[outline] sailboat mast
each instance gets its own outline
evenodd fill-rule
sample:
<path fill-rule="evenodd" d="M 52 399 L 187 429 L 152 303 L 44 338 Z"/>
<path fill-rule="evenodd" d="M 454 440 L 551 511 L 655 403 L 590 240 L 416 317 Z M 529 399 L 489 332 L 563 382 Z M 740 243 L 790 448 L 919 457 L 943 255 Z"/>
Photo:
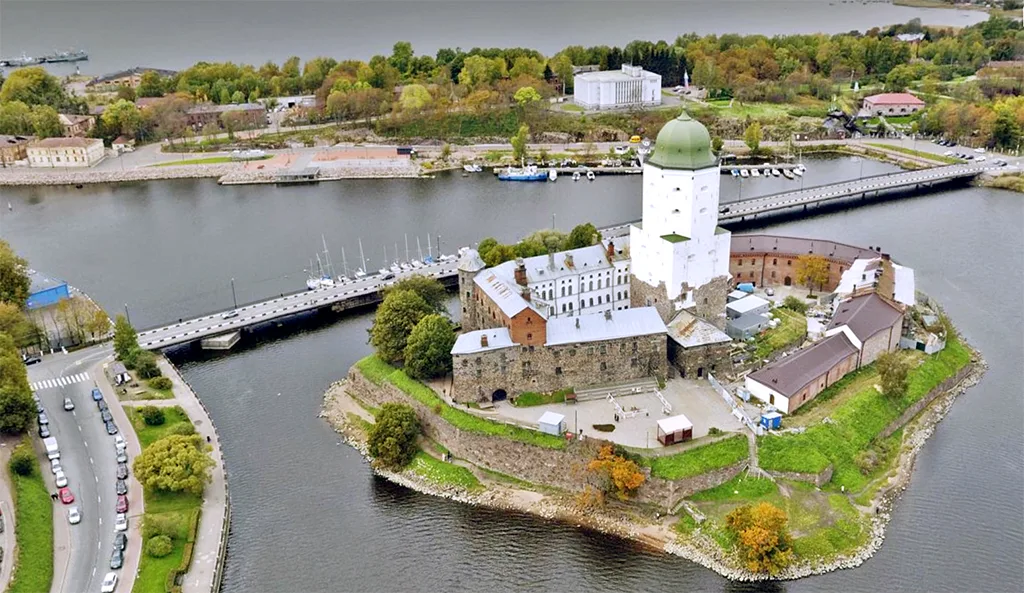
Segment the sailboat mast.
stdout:
<path fill-rule="evenodd" d="M 432 258 L 432 251 L 430 239 L 430 234 L 428 233 L 427 241 L 428 243 L 428 258 Z"/>
<path fill-rule="evenodd" d="M 364 256 L 363 249 L 361 242 L 361 236 L 358 240 L 360 253 L 361 263 L 361 271 L 366 274 L 366 261 Z"/>
<path fill-rule="evenodd" d="M 417 235 L 416 240 L 418 256 L 419 259 L 422 263 L 423 259 L 421 245 L 419 237 Z"/>
<path fill-rule="evenodd" d="M 324 249 L 324 252 L 326 263 L 327 274 L 333 279 L 334 271 L 329 258 L 329 251 L 328 251 L 324 235 L 322 233 L 322 241 Z"/>
<path fill-rule="evenodd" d="M 346 259 L 344 247 L 342 247 L 343 266 L 344 272 L 344 276 L 348 278 L 349 272 L 349 271 L 347 267 L 347 259 Z"/>
<path fill-rule="evenodd" d="M 404 236 L 405 241 L 406 261 L 407 264 L 410 260 L 409 253 L 409 245 L 407 232 Z"/>
<path fill-rule="evenodd" d="M 396 241 L 395 246 L 394 259 L 395 257 L 394 263 L 396 266 L 399 262 L 398 261 L 398 252 L 399 254 L 398 245 Z"/>

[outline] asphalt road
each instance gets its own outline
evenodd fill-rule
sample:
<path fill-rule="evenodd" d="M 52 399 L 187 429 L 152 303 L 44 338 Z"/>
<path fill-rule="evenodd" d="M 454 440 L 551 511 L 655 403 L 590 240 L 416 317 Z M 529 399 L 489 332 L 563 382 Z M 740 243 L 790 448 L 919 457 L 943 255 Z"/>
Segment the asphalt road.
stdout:
<path fill-rule="evenodd" d="M 116 464 L 115 451 L 112 437 L 107 434 L 96 405 L 91 398 L 91 390 L 96 384 L 91 374 L 88 380 L 38 389 L 36 393 L 40 398 L 50 420 L 50 430 L 60 446 L 61 463 L 75 498 L 73 505 L 55 504 L 55 520 L 59 523 L 55 533 L 55 581 L 50 591 L 58 593 L 75 593 L 99 590 L 103 576 L 108 572 L 114 537 Z M 45 356 L 43 362 L 28 367 L 29 381 L 58 380 L 69 377 L 83 377 L 83 372 L 110 351 L 108 347 L 88 350 L 81 354 Z M 76 504 L 82 513 L 82 521 L 77 525 L 67 524 L 67 509 Z M 47 467 L 42 470 L 50 490 L 56 492 L 52 474 Z M 63 410 L 63 399 L 70 396 L 76 408 L 70 412 Z M 61 553 L 61 547 L 68 545 L 67 530 L 59 528 L 61 523 L 70 530 L 70 554 Z"/>
<path fill-rule="evenodd" d="M 379 274 L 338 284 L 334 287 L 296 293 L 237 308 L 238 316 L 225 320 L 220 312 L 184 321 L 163 327 L 141 332 L 138 336 L 140 347 L 147 349 L 157 349 L 192 341 L 209 336 L 221 334 L 278 318 L 326 306 L 331 303 L 374 292 L 383 284 L 392 284 L 395 280 L 382 282 Z M 418 274 L 434 277 L 441 277 L 453 274 L 457 265 L 457 260 L 450 260 L 408 271 L 396 272 L 396 279 Z"/>

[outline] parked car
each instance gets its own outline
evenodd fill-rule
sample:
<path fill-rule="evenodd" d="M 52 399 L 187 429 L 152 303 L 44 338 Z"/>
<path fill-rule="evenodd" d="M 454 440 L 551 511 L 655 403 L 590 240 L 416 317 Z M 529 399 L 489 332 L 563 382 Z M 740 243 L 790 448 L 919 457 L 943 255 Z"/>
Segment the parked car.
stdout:
<path fill-rule="evenodd" d="M 98 410 L 102 411 L 108 409 L 108 407 L 104 400 L 100 400 L 96 402 Z"/>
<path fill-rule="evenodd" d="M 115 510 L 118 513 L 126 513 L 128 510 L 128 499 L 126 495 L 118 495 Z"/>
<path fill-rule="evenodd" d="M 383 280 L 391 280 L 395 278 L 396 277 L 394 273 L 388 273 L 390 274 L 386 274 L 383 278 Z"/>
<path fill-rule="evenodd" d="M 60 458 L 51 459 L 51 471 L 55 476 L 57 472 L 62 471 L 62 467 L 60 463 Z"/>
<path fill-rule="evenodd" d="M 71 398 L 65 397 L 63 403 L 63 407 L 65 411 L 70 411 L 74 410 L 74 404 Z"/>
<path fill-rule="evenodd" d="M 59 498 L 63 504 L 69 504 L 73 503 L 75 499 L 73 494 L 68 487 L 63 487 L 58 490 L 58 494 Z"/>
<path fill-rule="evenodd" d="M 112 572 L 108 572 L 105 576 L 101 584 L 101 593 L 113 593 L 115 590 L 118 582 L 118 578 L 116 573 Z"/>
<path fill-rule="evenodd" d="M 38 415 L 38 424 L 41 425 L 47 425 L 49 424 L 48 417 L 45 412 L 40 412 Z"/>
<path fill-rule="evenodd" d="M 122 568 L 124 558 L 124 554 L 123 550 L 115 547 L 112 553 L 110 561 L 110 569 L 118 569 Z"/>
<path fill-rule="evenodd" d="M 40 425 L 39 430 L 39 434 L 40 438 L 49 438 L 51 435 L 48 425 Z"/>
<path fill-rule="evenodd" d="M 119 532 L 115 534 L 114 543 L 114 548 L 122 551 L 126 549 L 127 543 L 127 537 L 125 533 Z"/>
<path fill-rule="evenodd" d="M 770 287 L 765 290 L 765 294 L 768 296 L 774 296 L 775 294 L 775 292 L 773 288 Z"/>
<path fill-rule="evenodd" d="M 116 531 L 122 532 L 128 530 L 128 519 L 126 513 L 117 513 L 115 520 L 115 524 L 114 526 Z"/>
<path fill-rule="evenodd" d="M 108 423 L 113 422 L 113 418 L 111 413 L 109 409 L 101 411 L 101 419 L 104 423 Z"/>
<path fill-rule="evenodd" d="M 45 411 L 44 407 L 42 405 L 41 401 L 37 395 L 33 393 L 32 397 L 36 407 L 37 413 L 40 413 Z"/>
<path fill-rule="evenodd" d="M 984 154 L 986 152 L 985 149 L 986 148 L 981 147 L 973 149 L 975 150 L 973 151 L 980 154 Z"/>
<path fill-rule="evenodd" d="M 122 480 L 126 479 L 128 476 L 129 470 L 128 472 L 128 467 L 126 463 L 118 463 L 117 468 L 116 475 L 117 479 Z"/>
<path fill-rule="evenodd" d="M 119 435 L 114 436 L 114 440 L 115 448 L 118 449 L 118 448 L 122 449 L 126 447 L 126 441 L 123 436 L 118 434 Z"/>
<path fill-rule="evenodd" d="M 122 464 L 126 463 L 128 459 L 126 452 L 123 448 L 117 451 L 116 458 L 117 463 Z"/>
<path fill-rule="evenodd" d="M 618 146 L 614 148 L 614 153 L 620 155 L 626 154 L 629 150 L 628 146 L 622 145 L 624 146 Z"/>
<path fill-rule="evenodd" d="M 81 519 L 81 514 L 79 509 L 77 506 L 73 506 L 68 509 L 68 519 L 69 523 L 73 525 L 80 523 Z"/>
<path fill-rule="evenodd" d="M 23 363 L 26 365 L 30 365 L 41 362 L 41 356 L 38 354 L 24 354 L 23 357 Z"/>
<path fill-rule="evenodd" d="M 116 426 L 113 421 L 109 421 L 105 423 L 106 426 L 106 430 L 109 435 L 114 435 L 118 433 L 118 430 Z"/>
<path fill-rule="evenodd" d="M 93 388 L 91 393 L 93 401 L 99 401 L 103 399 L 103 397 L 101 391 L 97 388 Z"/>
<path fill-rule="evenodd" d="M 60 488 L 60 487 L 64 487 L 68 485 L 68 481 L 65 474 L 62 470 L 54 474 L 55 481 L 55 485 Z"/>
<path fill-rule="evenodd" d="M 125 479 L 119 479 L 116 481 L 115 490 L 117 495 L 124 495 L 128 493 L 128 488 Z"/>

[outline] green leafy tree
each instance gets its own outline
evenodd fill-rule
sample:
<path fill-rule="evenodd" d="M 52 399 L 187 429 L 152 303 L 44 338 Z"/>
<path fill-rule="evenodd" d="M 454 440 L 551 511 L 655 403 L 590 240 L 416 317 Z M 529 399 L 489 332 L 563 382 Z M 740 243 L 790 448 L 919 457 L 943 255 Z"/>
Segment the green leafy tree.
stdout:
<path fill-rule="evenodd" d="M 565 242 L 564 249 L 567 250 L 591 246 L 597 243 L 601 240 L 601 234 L 591 222 L 577 225 L 573 228 Z"/>
<path fill-rule="evenodd" d="M 241 91 L 236 90 L 231 96 L 231 103 L 238 104 L 244 103 L 246 100 L 245 94 Z"/>
<path fill-rule="evenodd" d="M 370 342 L 380 357 L 389 362 L 398 362 L 403 360 L 408 338 L 416 324 L 425 316 L 435 312 L 431 306 L 418 293 L 408 290 L 402 290 L 387 294 L 376 313 L 373 325 L 370 329 Z"/>
<path fill-rule="evenodd" d="M 393 46 L 393 51 L 391 56 L 388 60 L 389 64 L 402 74 L 405 75 L 409 74 L 413 63 L 414 55 L 412 44 L 406 41 L 398 41 Z"/>
<path fill-rule="evenodd" d="M 156 426 L 163 425 L 166 420 L 164 410 L 159 407 L 150 405 L 138 408 L 138 412 L 142 417 L 145 424 L 149 426 Z"/>
<path fill-rule="evenodd" d="M 28 105 L 47 105 L 60 109 L 68 105 L 68 99 L 58 79 L 50 74 L 43 67 L 30 67 L 15 70 L 6 78 L 0 91 L 0 102 L 20 101 Z"/>
<path fill-rule="evenodd" d="M 906 393 L 908 386 L 908 376 L 910 368 L 910 364 L 907 359 L 898 352 L 884 352 L 874 361 L 880 376 L 882 392 L 885 396 L 894 399 L 902 398 Z"/>
<path fill-rule="evenodd" d="M 565 247 L 568 237 L 565 233 L 556 229 L 542 229 L 532 233 L 525 238 L 523 242 L 538 242 L 544 245 L 545 249 L 540 254 L 552 253 L 566 249 Z"/>
<path fill-rule="evenodd" d="M 734 510 L 726 516 L 726 526 L 737 538 L 737 542 L 748 569 L 754 572 L 776 575 L 792 561 L 791 537 L 788 530 L 788 518 L 785 511 L 767 502 L 762 502 L 754 506 L 744 505 Z"/>
<path fill-rule="evenodd" d="M 419 379 L 425 379 L 442 376 L 451 371 L 452 367 L 451 350 L 455 343 L 456 337 L 452 324 L 445 316 L 438 314 L 432 314 L 422 318 L 413 329 L 408 339 L 405 351 L 405 370 L 412 377 Z"/>
<path fill-rule="evenodd" d="M 17 255 L 6 241 L 0 239 L 0 302 L 5 302 L 13 304 L 20 308 L 24 307 L 28 298 L 31 282 L 28 275 L 27 261 Z"/>
<path fill-rule="evenodd" d="M 384 293 L 385 297 L 395 292 L 406 290 L 416 293 L 428 304 L 435 313 L 442 313 L 446 311 L 449 296 L 444 286 L 438 280 L 419 274 L 415 274 L 399 280 L 386 288 Z"/>
<path fill-rule="evenodd" d="M 25 477 L 31 476 L 35 471 L 37 464 L 36 459 L 31 445 L 28 440 L 24 440 L 16 446 L 11 455 L 9 462 L 9 468 L 14 474 Z"/>
<path fill-rule="evenodd" d="M 139 376 L 143 379 L 148 379 L 160 376 L 161 372 L 157 364 L 156 357 L 152 352 L 141 350 L 134 354 L 134 367 Z"/>
<path fill-rule="evenodd" d="M 142 74 L 137 92 L 138 97 L 162 97 L 166 91 L 164 81 L 158 73 L 151 71 L 147 71 Z"/>
<path fill-rule="evenodd" d="M 52 107 L 48 105 L 38 105 L 31 108 L 31 117 L 33 133 L 39 138 L 60 137 L 63 133 L 63 129 L 57 111 Z"/>
<path fill-rule="evenodd" d="M 376 416 L 374 425 L 369 434 L 368 443 L 369 452 L 374 458 L 375 463 L 387 468 L 398 469 L 407 465 L 417 453 L 416 440 L 420 432 L 420 424 L 415 412 L 409 405 L 396 403 L 385 403 Z"/>
<path fill-rule="evenodd" d="M 809 254 L 799 256 L 796 263 L 795 271 L 797 283 L 806 285 L 809 290 L 809 296 L 813 296 L 815 286 L 820 290 L 829 280 L 829 264 L 824 256 L 813 254 Z"/>
<path fill-rule="evenodd" d="M 431 104 L 432 100 L 430 93 L 426 87 L 420 84 L 410 84 L 404 86 L 400 96 L 399 103 L 403 111 L 419 111 L 425 108 Z"/>
<path fill-rule="evenodd" d="M 493 237 L 489 237 L 484 239 L 479 243 L 477 247 L 477 251 L 481 258 L 486 264 L 486 255 L 495 247 L 499 244 L 497 240 Z"/>
<path fill-rule="evenodd" d="M 22 347 L 31 343 L 35 335 L 35 329 L 32 323 L 20 309 L 12 303 L 0 302 L 0 333 L 6 334 L 12 338 L 13 342 L 16 346 Z"/>
<path fill-rule="evenodd" d="M 513 149 L 513 159 L 518 162 L 524 159 L 526 155 L 530 129 L 526 124 L 520 126 L 517 133 L 511 138 L 511 142 Z"/>
<path fill-rule="evenodd" d="M 119 314 L 115 317 L 114 326 L 114 335 L 113 342 L 114 350 L 120 360 L 124 361 L 132 357 L 133 353 L 139 349 L 137 338 L 137 333 L 124 315 Z"/>
<path fill-rule="evenodd" d="M 161 558 L 169 555 L 173 549 L 173 543 L 171 538 L 166 535 L 158 535 L 152 537 L 146 541 L 145 547 L 145 551 L 148 556 L 155 558 Z"/>
<path fill-rule="evenodd" d="M 545 70 L 545 64 L 543 61 L 531 56 L 523 56 L 515 58 L 512 67 L 509 71 L 510 78 L 514 79 L 520 76 L 526 76 L 538 79 L 543 79 Z"/>
<path fill-rule="evenodd" d="M 143 125 L 143 119 L 141 113 L 134 103 L 122 99 L 107 107 L 101 118 L 103 123 L 108 129 L 113 131 L 118 134 L 133 138 L 137 136 Z"/>
<path fill-rule="evenodd" d="M 759 122 L 755 121 L 747 127 L 744 133 L 744 141 L 752 153 L 758 153 L 763 137 L 762 130 Z"/>
<path fill-rule="evenodd" d="M 719 136 L 714 136 L 712 139 L 712 149 L 716 154 L 720 153 L 724 145 L 723 139 Z"/>
<path fill-rule="evenodd" d="M 528 106 L 541 100 L 540 94 L 531 86 L 525 86 L 518 89 L 514 94 L 514 99 L 520 108 L 525 108 Z"/>
<path fill-rule="evenodd" d="M 171 435 L 160 439 L 146 447 L 133 463 L 133 472 L 135 476 L 144 487 L 168 492 L 186 492 L 196 495 L 202 495 L 206 483 L 210 481 L 210 471 L 214 463 L 207 450 L 206 444 L 199 435 Z"/>
<path fill-rule="evenodd" d="M 18 434 L 26 430 L 32 421 L 36 411 L 27 378 L 25 367 L 10 337 L 5 336 L 4 347 L 0 354 L 0 432 L 7 434 Z"/>
<path fill-rule="evenodd" d="M 130 86 L 126 85 L 120 85 L 117 90 L 116 95 L 117 100 L 124 100 L 134 102 L 137 98 L 136 90 Z"/>
<path fill-rule="evenodd" d="M 563 86 L 563 92 L 568 88 L 572 88 L 573 84 L 573 65 L 568 56 L 560 53 L 549 60 L 549 64 L 554 74 L 557 75 Z"/>
<path fill-rule="evenodd" d="M 514 260 L 517 256 L 516 252 L 513 246 L 499 244 L 487 252 L 487 256 L 483 258 L 485 264 L 489 267 L 493 267 L 507 261 Z"/>

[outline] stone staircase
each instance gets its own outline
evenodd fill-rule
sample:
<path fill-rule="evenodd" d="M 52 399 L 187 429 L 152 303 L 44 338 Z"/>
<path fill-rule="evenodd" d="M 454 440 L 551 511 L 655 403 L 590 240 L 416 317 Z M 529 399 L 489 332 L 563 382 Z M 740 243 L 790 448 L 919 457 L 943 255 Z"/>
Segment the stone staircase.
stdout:
<path fill-rule="evenodd" d="M 631 395 L 638 393 L 647 393 L 652 392 L 658 389 L 658 381 L 654 378 L 647 378 L 624 382 L 609 384 L 582 389 L 575 390 L 576 398 L 578 402 L 604 399 L 610 394 L 614 397 L 621 397 Z"/>

